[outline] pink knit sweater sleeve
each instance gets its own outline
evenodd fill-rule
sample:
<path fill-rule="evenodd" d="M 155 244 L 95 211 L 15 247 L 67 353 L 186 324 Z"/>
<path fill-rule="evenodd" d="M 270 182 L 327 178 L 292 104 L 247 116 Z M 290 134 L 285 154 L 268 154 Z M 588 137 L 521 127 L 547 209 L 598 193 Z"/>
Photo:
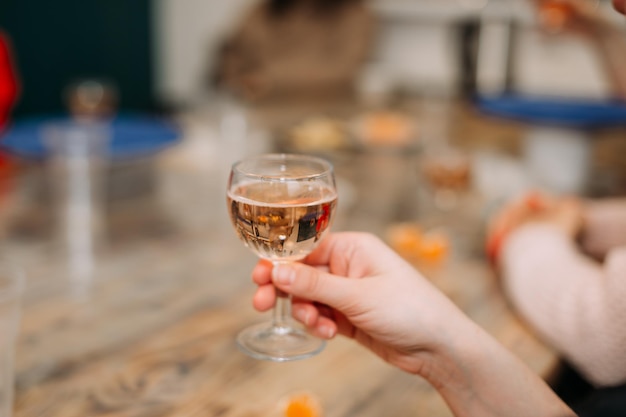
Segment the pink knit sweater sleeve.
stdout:
<path fill-rule="evenodd" d="M 546 342 L 550 344 L 594 384 L 598 386 L 610 386 L 626 381 L 626 246 L 611 249 L 603 265 L 596 263 L 581 254 L 573 242 L 552 226 L 534 224 L 524 226 L 511 235 L 507 240 L 502 253 L 503 285 L 513 305 Z"/>
<path fill-rule="evenodd" d="M 585 204 L 585 219 L 581 245 L 586 252 L 600 259 L 604 257 L 610 249 L 617 246 L 626 245 L 626 198 L 608 198 L 591 200 Z"/>

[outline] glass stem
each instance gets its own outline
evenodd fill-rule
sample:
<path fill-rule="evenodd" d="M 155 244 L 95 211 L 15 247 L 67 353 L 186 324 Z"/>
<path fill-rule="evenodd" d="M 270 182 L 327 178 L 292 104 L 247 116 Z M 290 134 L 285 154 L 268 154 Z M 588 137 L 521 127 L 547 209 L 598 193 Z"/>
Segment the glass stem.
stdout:
<path fill-rule="evenodd" d="M 276 302 L 273 311 L 273 316 L 272 323 L 273 327 L 281 329 L 286 329 L 290 327 L 289 323 L 291 319 L 291 295 L 275 287 L 276 295 Z M 274 262 L 274 267 L 282 263 L 280 262 Z"/>

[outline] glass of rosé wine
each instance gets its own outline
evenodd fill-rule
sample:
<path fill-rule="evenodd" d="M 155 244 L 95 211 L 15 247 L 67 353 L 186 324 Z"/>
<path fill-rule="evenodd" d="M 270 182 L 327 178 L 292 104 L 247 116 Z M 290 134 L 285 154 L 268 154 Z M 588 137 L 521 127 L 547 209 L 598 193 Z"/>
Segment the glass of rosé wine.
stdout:
<path fill-rule="evenodd" d="M 289 154 L 263 154 L 246 158 L 232 165 L 227 188 L 228 209 L 231 221 L 239 238 L 259 257 L 271 261 L 274 265 L 302 260 L 315 248 L 329 229 L 337 203 L 337 193 L 332 165 L 325 160 L 313 156 Z M 311 335 L 291 318 L 291 297 L 276 288 L 277 298 L 271 322 L 258 324 L 247 328 L 240 332 L 237 338 L 238 347 L 252 357 L 279 362 L 307 358 L 322 351 L 326 342 Z"/>

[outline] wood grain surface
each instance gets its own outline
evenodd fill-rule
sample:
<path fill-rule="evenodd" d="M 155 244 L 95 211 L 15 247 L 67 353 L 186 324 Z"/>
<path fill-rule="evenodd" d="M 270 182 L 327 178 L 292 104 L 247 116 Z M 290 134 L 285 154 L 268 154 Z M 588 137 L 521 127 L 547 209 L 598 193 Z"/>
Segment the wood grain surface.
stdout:
<path fill-rule="evenodd" d="M 226 219 L 221 186 L 210 183 L 224 178 L 224 173 L 197 172 L 155 158 L 154 173 L 161 182 L 165 177 L 187 201 L 176 200 L 159 188 L 109 207 L 107 240 L 97 255 L 97 271 L 87 293 L 77 296 L 49 233 L 33 226 L 26 237 L 20 227 L 6 231 L 11 256 L 26 267 L 28 279 L 16 356 L 16 392 L 15 417 L 167 417 L 252 417 L 281 416 L 279 405 L 284 397 L 303 390 L 318 398 L 327 417 L 440 417 L 452 415 L 435 390 L 421 379 L 396 370 L 351 341 L 339 338 L 330 342 L 320 356 L 287 364 L 258 361 L 240 353 L 235 344 L 235 334 L 246 325 L 269 317 L 252 310 L 251 297 L 255 288 L 249 277 L 256 258 L 237 240 Z M 493 273 L 476 247 L 459 245 L 444 264 L 424 269 L 424 273 L 471 317 L 541 375 L 548 378 L 558 364 L 558 357 L 535 337 L 508 307 Z M 388 226 L 397 221 L 420 220 L 414 206 L 399 204 L 416 184 L 407 171 L 415 161 L 400 152 L 391 156 L 365 155 L 335 160 L 342 182 L 352 184 L 351 205 L 340 212 L 334 230 L 367 230 L 382 236 Z M 31 197 L 16 215 L 13 224 L 26 224 L 48 206 Z M 35 165 L 23 168 L 30 179 L 43 177 L 45 170 Z M 385 176 L 372 176 L 373 172 L 384 172 Z"/>

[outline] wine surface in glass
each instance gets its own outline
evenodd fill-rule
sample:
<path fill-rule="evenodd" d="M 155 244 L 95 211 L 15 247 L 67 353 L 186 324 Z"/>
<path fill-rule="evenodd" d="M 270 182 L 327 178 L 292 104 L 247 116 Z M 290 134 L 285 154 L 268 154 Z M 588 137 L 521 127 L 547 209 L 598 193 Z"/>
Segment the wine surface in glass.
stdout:
<path fill-rule="evenodd" d="M 323 182 L 308 181 L 299 183 L 281 182 L 255 182 L 245 183 L 230 191 L 227 196 L 230 218 L 238 235 L 246 245 L 260 257 L 275 261 L 292 261 L 302 259 L 313 250 L 330 226 L 337 200 L 336 191 Z"/>

